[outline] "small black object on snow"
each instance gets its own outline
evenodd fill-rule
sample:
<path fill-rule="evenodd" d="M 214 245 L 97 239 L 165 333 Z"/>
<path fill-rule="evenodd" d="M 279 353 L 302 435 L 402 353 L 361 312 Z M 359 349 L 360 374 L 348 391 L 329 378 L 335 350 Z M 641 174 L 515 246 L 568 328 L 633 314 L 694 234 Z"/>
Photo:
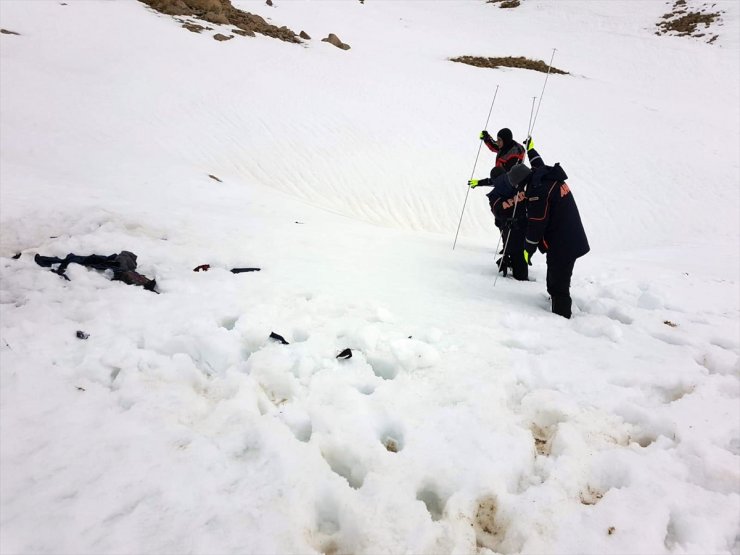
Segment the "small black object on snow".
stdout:
<path fill-rule="evenodd" d="M 78 339 L 85 340 L 89 338 L 89 334 L 83 331 L 79 330 L 76 332 L 76 336 Z"/>
<path fill-rule="evenodd" d="M 280 335 L 274 332 L 271 332 L 269 337 L 280 342 L 284 345 L 289 345 L 289 343 Z"/>
<path fill-rule="evenodd" d="M 351 349 L 347 348 L 346 348 L 337 355 L 336 358 L 341 359 L 348 359 L 352 357 L 352 353 Z"/>
<path fill-rule="evenodd" d="M 230 270 L 230 272 L 236 274 L 240 273 L 251 272 L 259 271 L 262 269 L 258 268 L 234 268 Z"/>
<path fill-rule="evenodd" d="M 16 260 L 19 259 L 21 257 L 21 253 L 17 253 L 11 258 Z"/>

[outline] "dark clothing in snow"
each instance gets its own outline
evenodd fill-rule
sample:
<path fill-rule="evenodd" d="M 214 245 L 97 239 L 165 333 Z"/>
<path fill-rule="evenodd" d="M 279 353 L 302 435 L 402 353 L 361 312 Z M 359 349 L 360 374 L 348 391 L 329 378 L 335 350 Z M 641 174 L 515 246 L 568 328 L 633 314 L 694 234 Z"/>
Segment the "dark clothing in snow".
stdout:
<path fill-rule="evenodd" d="M 490 135 L 484 135 L 484 142 L 489 149 L 497 155 L 494 169 L 499 168 L 507 171 L 516 164 L 520 163 L 524 160 L 525 150 L 523 146 L 513 140 L 511 133 L 508 129 L 503 129 L 498 133 L 498 137 L 502 139 L 503 143 L 500 148 Z M 494 175 L 492 169 L 491 177 L 494 178 L 499 174 Z"/>
<path fill-rule="evenodd" d="M 516 280 L 524 281 L 528 280 L 528 265 L 523 258 L 522 253 L 525 247 L 526 217 L 524 218 L 516 218 L 512 220 L 507 220 L 502 231 L 502 254 L 504 257 L 504 264 L 511 268 L 513 276 Z M 517 216 L 520 210 L 525 211 L 520 205 L 517 209 Z"/>
<path fill-rule="evenodd" d="M 537 248 L 559 258 L 569 258 L 574 260 L 586 254 L 590 249 L 575 200 L 565 180 L 567 176 L 558 163 L 552 167 L 545 165 L 537 152 L 533 148 L 529 152 L 530 162 L 534 170 L 528 180 L 527 187 L 527 227 L 526 236 L 527 250 L 533 252 Z"/>
<path fill-rule="evenodd" d="M 506 220 L 512 217 L 514 204 L 504 202 L 513 198 L 516 191 L 504 174 L 515 165 L 523 161 L 525 152 L 524 147 L 511 139 L 510 132 L 503 137 L 504 141 L 501 149 L 487 134 L 484 139 L 486 146 L 492 151 L 497 153 L 495 167 L 491 170 L 490 177 L 479 181 L 478 186 L 490 186 L 494 188 L 488 195 L 491 210 L 495 217 L 497 227 L 503 228 Z M 522 210 L 520 218 L 526 219 L 526 212 Z M 525 207 L 518 206 L 516 215 L 520 214 L 519 210 Z M 521 195 L 520 201 L 524 200 L 524 195 Z"/>
<path fill-rule="evenodd" d="M 511 261 L 514 278 L 518 280 L 528 280 L 528 265 L 521 258 L 521 254 L 525 246 L 525 233 L 527 225 L 526 207 L 526 196 L 524 191 L 517 191 L 510 183 L 506 173 L 502 173 L 492 180 L 482 180 L 494 188 L 488 195 L 490 208 L 495 219 L 495 224 L 501 231 L 501 237 L 505 259 Z"/>
<path fill-rule="evenodd" d="M 566 182 L 567 175 L 560 165 L 546 166 L 535 149 L 529 149 L 528 154 L 533 172 L 524 182 L 527 186 L 527 224 L 525 242 L 525 248 L 531 254 L 537 249 L 547 253 L 547 287 L 552 299 L 552 311 L 567 318 L 571 316 L 570 280 L 576 259 L 588 253 L 590 249 L 588 242 L 572 192 Z"/>
<path fill-rule="evenodd" d="M 551 298 L 552 308 L 552 312 L 567 318 L 571 318 L 571 309 L 572 301 L 569 293 L 570 283 L 575 262 L 575 259 L 551 257 L 548 253 L 547 258 L 547 275 L 546 280 L 547 286 L 547 290 Z"/>
<path fill-rule="evenodd" d="M 525 151 L 523 146 L 512 140 L 511 133 L 508 129 L 502 129 L 497 135 L 504 141 L 501 148 L 488 136 L 483 137 L 485 144 L 492 151 L 497 153 L 495 167 L 491 170 L 490 177 L 479 181 L 478 186 L 490 186 L 494 189 L 487 194 L 491 211 L 495 219 L 495 225 L 501 230 L 502 242 L 505 246 L 504 259 L 511 262 L 514 278 L 518 280 L 528 280 L 528 265 L 516 255 L 521 253 L 524 247 L 524 232 L 526 228 L 526 210 L 524 205 L 526 198 L 523 192 L 518 192 L 518 199 L 514 199 L 517 192 L 507 178 L 506 172 L 519 163 L 523 161 Z"/>
<path fill-rule="evenodd" d="M 112 280 L 117 280 L 129 284 L 141 286 L 150 291 L 155 292 L 156 282 L 136 272 L 137 262 L 137 255 L 128 251 L 123 251 L 119 254 L 107 255 L 93 255 L 83 256 L 70 253 L 63 259 L 56 257 L 48 257 L 36 254 L 34 259 L 37 264 L 43 267 L 49 267 L 59 263 L 58 269 L 52 271 L 69 280 L 65 273 L 69 264 L 73 263 L 78 264 L 101 271 L 111 270 L 113 274 Z"/>

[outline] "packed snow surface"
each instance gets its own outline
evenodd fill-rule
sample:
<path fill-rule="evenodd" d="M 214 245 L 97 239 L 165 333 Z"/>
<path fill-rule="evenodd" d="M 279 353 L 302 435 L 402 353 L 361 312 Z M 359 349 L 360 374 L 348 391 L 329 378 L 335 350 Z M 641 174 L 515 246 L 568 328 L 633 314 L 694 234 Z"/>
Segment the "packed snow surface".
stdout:
<path fill-rule="evenodd" d="M 210 37 L 228 26 L 197 34 L 134 0 L 111 2 L 3 0 L 0 8 L 1 40 L 0 269 L 0 550 L 3 554 L 262 553 L 717 553 L 740 554 L 740 226 L 740 4 L 723 1 L 717 41 L 654 35 L 655 24 L 672 6 L 661 1 L 529 1 L 508 11 L 482 1 L 315 1 L 235 2 L 236 6 L 313 37 L 300 46 L 261 36 L 218 42 Z M 572 285 L 574 316 L 569 321 L 549 313 L 543 255 L 535 255 L 528 284 L 494 276 L 497 235 L 483 191 L 467 191 L 466 179 L 486 176 L 495 159 L 477 140 L 498 86 L 488 131 L 508 127 L 523 140 L 534 96 L 541 102 L 533 136 L 544 161 L 564 166 L 593 250 L 576 264 Z M 67 281 L 34 263 L 34 255 L 111 254 L 124 250 L 138 254 L 139 272 L 157 280 L 159 295 L 112 280 L 105 273 L 70 265 Z M 546 76 L 522 69 L 482 69 L 448 61 L 459 55 L 522 56 L 549 61 L 555 47 L 554 65 L 571 74 Z M 352 47 L 346 52 L 320 40 L 331 32 Z M 232 274 L 233 267 L 260 267 L 260 272 Z M 465 210 L 456 249 L 451 249 L 464 204 Z M 352 358 L 335 358 L 348 347 Z"/>

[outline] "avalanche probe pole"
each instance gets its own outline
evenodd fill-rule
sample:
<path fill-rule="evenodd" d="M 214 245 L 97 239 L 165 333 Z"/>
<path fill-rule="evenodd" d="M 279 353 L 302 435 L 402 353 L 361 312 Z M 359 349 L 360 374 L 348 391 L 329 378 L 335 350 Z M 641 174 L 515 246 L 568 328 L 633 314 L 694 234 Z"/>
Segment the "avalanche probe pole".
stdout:
<path fill-rule="evenodd" d="M 535 96 L 533 97 L 532 98 L 532 104 L 530 113 L 530 117 L 528 125 L 528 137 L 532 126 L 532 120 L 534 111 L 536 96 Z"/>
<path fill-rule="evenodd" d="M 465 208 L 470 189 L 468 185 L 459 223 L 452 248 L 454 250 L 455 248 Z M 499 87 L 499 85 L 497 85 L 491 105 L 489 111 L 488 115 L 484 129 L 487 129 L 488 125 Z M 479 145 L 478 151 L 475 160 L 473 168 L 470 179 L 472 180 L 475 172 L 475 170 L 483 142 L 483 139 L 481 139 Z"/>
<path fill-rule="evenodd" d="M 531 133 L 533 132 L 536 121 L 539 111 L 542 99 L 552 66 L 552 64 L 555 54 L 556 50 L 554 47 L 547 73 L 537 107 L 531 126 L 528 131 L 528 137 L 531 137 Z"/>

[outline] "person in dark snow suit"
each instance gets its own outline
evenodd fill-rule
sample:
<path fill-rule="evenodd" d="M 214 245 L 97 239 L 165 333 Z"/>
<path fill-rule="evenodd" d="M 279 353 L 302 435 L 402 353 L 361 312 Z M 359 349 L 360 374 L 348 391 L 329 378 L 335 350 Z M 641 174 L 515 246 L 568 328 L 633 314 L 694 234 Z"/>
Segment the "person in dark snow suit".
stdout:
<path fill-rule="evenodd" d="M 524 247 L 524 232 L 526 225 L 525 194 L 519 191 L 519 198 L 515 201 L 516 189 L 511 186 L 505 174 L 516 165 L 523 162 L 525 151 L 524 147 L 513 140 L 512 132 L 506 127 L 498 131 L 496 142 L 486 130 L 481 132 L 480 137 L 491 151 L 496 153 L 496 162 L 490 173 L 490 178 L 479 180 L 471 180 L 467 183 L 472 188 L 479 186 L 489 186 L 494 188 L 488 195 L 490 207 L 495 219 L 495 224 L 500 230 L 505 251 L 498 269 L 506 275 L 508 267 L 512 268 L 514 279 L 521 280 L 528 280 L 528 265 L 522 261 L 518 255 Z"/>
<path fill-rule="evenodd" d="M 559 164 L 547 166 L 534 148 L 533 141 L 529 137 L 525 143 L 532 170 L 523 165 L 516 166 L 509 171 L 508 176 L 513 185 L 526 188 L 527 224 L 525 235 L 525 247 L 519 256 L 528 264 L 532 254 L 537 249 L 546 254 L 547 266 L 547 290 L 551 297 L 553 313 L 570 319 L 572 301 L 570 295 L 570 283 L 574 265 L 577 259 L 589 252 L 590 248 L 573 194 L 566 182 L 567 176 Z"/>

